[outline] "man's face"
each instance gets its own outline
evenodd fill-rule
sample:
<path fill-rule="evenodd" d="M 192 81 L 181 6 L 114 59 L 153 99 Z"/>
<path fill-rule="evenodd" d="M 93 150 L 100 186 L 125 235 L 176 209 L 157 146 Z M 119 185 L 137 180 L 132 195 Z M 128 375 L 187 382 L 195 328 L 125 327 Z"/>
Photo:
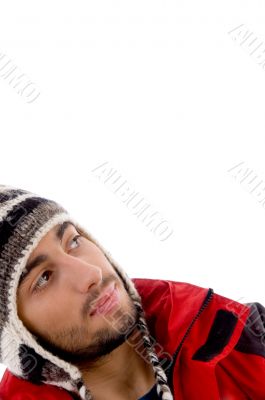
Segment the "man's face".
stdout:
<path fill-rule="evenodd" d="M 100 356 L 107 354 L 124 342 L 126 335 L 137 321 L 137 312 L 120 278 L 101 250 L 94 243 L 83 236 L 76 237 L 79 233 L 72 223 L 56 225 L 41 240 L 30 256 L 27 266 L 38 256 L 47 254 L 47 259 L 43 259 L 39 265 L 34 267 L 24 280 L 19 283 L 17 295 L 17 303 L 18 315 L 24 324 L 38 339 L 39 343 L 54 353 L 68 361 L 79 363 L 96 360 Z M 118 303 L 107 313 L 90 315 L 103 291 L 115 282 L 119 297 Z M 61 230 L 61 241 L 56 233 L 60 227 L 67 227 Z"/>

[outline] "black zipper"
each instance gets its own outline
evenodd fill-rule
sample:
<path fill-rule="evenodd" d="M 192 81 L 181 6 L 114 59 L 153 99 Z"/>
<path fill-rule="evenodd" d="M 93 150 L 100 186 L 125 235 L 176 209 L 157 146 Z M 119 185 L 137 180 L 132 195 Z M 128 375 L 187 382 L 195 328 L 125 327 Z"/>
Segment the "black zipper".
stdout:
<path fill-rule="evenodd" d="M 196 315 L 193 319 L 185 333 L 182 339 L 177 348 L 173 354 L 172 359 L 173 357 L 173 361 L 170 367 L 166 372 L 169 387 L 171 388 L 173 394 L 173 372 L 177 357 L 183 344 L 190 332 L 195 322 L 199 317 L 203 311 L 208 305 L 209 303 L 212 299 L 214 292 L 212 288 L 209 288 L 206 296 L 199 310 Z"/>

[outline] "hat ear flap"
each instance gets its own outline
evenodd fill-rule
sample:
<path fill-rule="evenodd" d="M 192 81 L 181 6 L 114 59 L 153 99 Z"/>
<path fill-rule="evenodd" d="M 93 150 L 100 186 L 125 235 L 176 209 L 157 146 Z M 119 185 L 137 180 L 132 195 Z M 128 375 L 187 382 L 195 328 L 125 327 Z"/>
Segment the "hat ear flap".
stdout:
<path fill-rule="evenodd" d="M 28 380 L 35 384 L 40 384 L 42 375 L 42 371 L 45 361 L 43 357 L 36 353 L 34 349 L 24 344 L 23 344 L 19 346 L 19 354 L 20 364 L 21 370 L 23 374 L 23 378 Z"/>

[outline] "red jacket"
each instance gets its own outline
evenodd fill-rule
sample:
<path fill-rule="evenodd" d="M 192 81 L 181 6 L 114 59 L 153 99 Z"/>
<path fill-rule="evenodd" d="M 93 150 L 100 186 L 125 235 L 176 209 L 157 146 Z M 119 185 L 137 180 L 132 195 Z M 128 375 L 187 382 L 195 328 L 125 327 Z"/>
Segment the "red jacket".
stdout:
<path fill-rule="evenodd" d="M 132 279 L 141 297 L 148 326 L 155 344 L 156 351 L 168 378 L 168 382 L 176 400 L 265 400 L 265 308 L 257 302 L 244 305 L 222 296 L 214 293 L 212 289 L 206 289 L 188 283 L 165 280 L 145 279 Z M 6 369 L 0 385 L 0 400 L 70 400 L 74 398 L 71 393 L 61 388 L 50 385 L 36 385 L 13 375 Z"/>

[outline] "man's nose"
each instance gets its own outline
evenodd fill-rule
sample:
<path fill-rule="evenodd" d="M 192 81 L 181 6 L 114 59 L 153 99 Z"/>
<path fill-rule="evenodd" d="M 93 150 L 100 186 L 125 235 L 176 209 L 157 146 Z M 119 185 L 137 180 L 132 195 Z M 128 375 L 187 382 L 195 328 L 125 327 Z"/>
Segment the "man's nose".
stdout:
<path fill-rule="evenodd" d="M 66 255 L 61 260 L 61 266 L 63 269 L 63 275 L 65 279 L 65 283 L 73 289 L 83 293 L 88 292 L 94 285 L 94 288 L 99 287 L 101 283 L 102 279 L 102 269 L 98 266 L 79 258 Z"/>

